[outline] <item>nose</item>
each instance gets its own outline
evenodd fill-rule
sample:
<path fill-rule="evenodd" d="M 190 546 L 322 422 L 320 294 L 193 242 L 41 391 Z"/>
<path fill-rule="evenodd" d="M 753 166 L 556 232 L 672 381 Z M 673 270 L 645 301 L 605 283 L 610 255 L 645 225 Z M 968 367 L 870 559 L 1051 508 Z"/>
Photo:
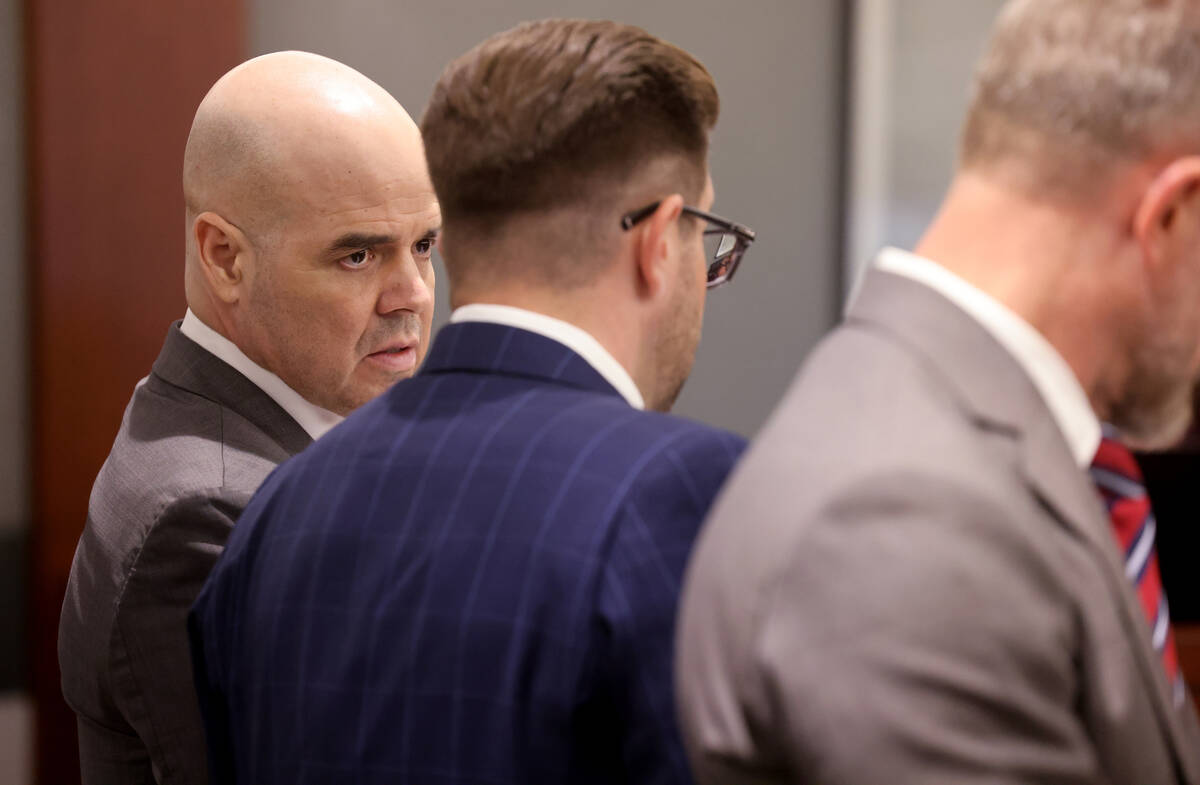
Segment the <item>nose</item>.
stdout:
<path fill-rule="evenodd" d="M 394 259 L 386 272 L 377 305 L 377 312 L 382 316 L 405 310 L 417 313 L 426 313 L 433 303 L 434 272 L 431 259 L 416 260 L 410 251 Z"/>

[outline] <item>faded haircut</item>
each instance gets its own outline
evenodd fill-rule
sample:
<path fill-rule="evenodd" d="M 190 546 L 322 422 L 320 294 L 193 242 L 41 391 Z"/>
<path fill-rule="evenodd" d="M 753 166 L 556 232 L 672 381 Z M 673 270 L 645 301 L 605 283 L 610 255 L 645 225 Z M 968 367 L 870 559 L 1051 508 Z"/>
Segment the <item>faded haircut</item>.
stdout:
<path fill-rule="evenodd" d="M 456 236 L 490 237 L 516 217 L 568 212 L 599 215 L 615 209 L 622 188 L 653 163 L 677 158 L 669 185 L 693 202 L 702 193 L 707 175 L 708 138 L 720 112 L 717 91 L 710 73 L 692 55 L 636 27 L 613 22 L 551 19 L 528 23 L 491 37 L 448 65 L 436 85 L 421 123 L 431 177 L 440 202 L 447 241 Z M 542 279 L 568 285 L 586 282 L 591 276 L 581 255 L 532 272 Z M 467 261 L 446 257 L 452 283 L 468 274 Z M 581 250 L 596 234 L 586 227 L 578 240 Z"/>

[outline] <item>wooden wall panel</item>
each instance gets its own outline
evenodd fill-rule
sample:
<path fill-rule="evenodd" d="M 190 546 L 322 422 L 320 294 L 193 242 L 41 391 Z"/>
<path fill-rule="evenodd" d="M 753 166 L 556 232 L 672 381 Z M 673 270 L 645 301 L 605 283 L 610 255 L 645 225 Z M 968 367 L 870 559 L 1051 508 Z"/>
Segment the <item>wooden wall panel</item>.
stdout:
<path fill-rule="evenodd" d="M 1176 625 L 1175 634 L 1181 668 L 1194 700 L 1200 705 L 1200 624 Z"/>
<path fill-rule="evenodd" d="M 182 316 L 184 219 L 180 180 L 183 148 L 194 109 L 212 82 L 245 56 L 245 15 L 241 0 L 25 0 L 28 146 L 28 183 L 33 507 L 30 638 L 36 724 L 35 781 L 54 785 L 78 781 L 74 718 L 61 699 L 56 651 L 57 621 L 74 548 L 84 522 L 91 484 L 109 449 L 135 382 L 147 373 L 171 321 Z"/>

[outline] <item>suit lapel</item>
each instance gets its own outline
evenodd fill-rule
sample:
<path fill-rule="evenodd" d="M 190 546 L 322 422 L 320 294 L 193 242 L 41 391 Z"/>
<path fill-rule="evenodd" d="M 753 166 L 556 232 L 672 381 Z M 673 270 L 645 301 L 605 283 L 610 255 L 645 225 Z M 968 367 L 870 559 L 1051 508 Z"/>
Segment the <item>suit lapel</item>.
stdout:
<path fill-rule="evenodd" d="M 296 455 L 312 442 L 311 437 L 285 410 L 260 388 L 236 370 L 184 335 L 177 322 L 171 326 L 159 356 L 154 363 L 152 373 L 168 383 L 213 401 L 243 416 L 281 446 L 290 455 Z"/>
<path fill-rule="evenodd" d="M 1021 451 L 1021 468 L 1027 482 L 1042 501 L 1084 541 L 1096 560 L 1104 566 L 1103 573 L 1138 670 L 1145 684 L 1164 734 L 1171 740 L 1185 782 L 1200 783 L 1200 760 L 1188 741 L 1184 726 L 1185 715 L 1175 706 L 1159 655 L 1154 651 L 1149 626 L 1131 583 L 1126 575 L 1123 560 L 1110 530 L 1107 516 L 1088 477 L 1058 458 L 1054 451 L 1063 441 L 1052 422 L 1038 424 L 1026 430 Z"/>
<path fill-rule="evenodd" d="M 925 358 L 929 367 L 955 391 L 968 416 L 981 428 L 1011 433 L 1018 443 L 1020 471 L 1028 486 L 1064 526 L 1081 539 L 1101 566 L 1140 673 L 1150 693 L 1163 731 L 1171 740 L 1181 769 L 1193 785 L 1200 785 L 1200 753 L 1189 748 L 1181 715 L 1175 708 L 1145 620 L 1110 529 L 1108 517 L 1088 476 L 1078 467 L 1055 420 L 1024 369 L 981 325 L 949 300 L 920 283 L 886 272 L 870 271 L 847 321 L 885 330 Z"/>
<path fill-rule="evenodd" d="M 421 374 L 434 374 L 450 372 L 489 373 L 537 380 L 619 397 L 618 391 L 580 355 L 557 341 L 539 334 L 515 327 L 485 322 L 450 323 L 439 331 L 422 369 Z"/>

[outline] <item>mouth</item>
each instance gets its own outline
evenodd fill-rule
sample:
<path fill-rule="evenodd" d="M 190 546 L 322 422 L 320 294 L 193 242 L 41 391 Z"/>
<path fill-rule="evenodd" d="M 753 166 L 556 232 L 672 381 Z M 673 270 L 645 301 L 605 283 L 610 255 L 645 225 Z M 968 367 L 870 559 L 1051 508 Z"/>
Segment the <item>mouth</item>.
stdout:
<path fill-rule="evenodd" d="M 409 343 L 398 343 L 390 345 L 378 351 L 368 354 L 365 359 L 368 363 L 377 368 L 391 374 L 408 372 L 415 369 L 417 362 L 417 342 L 413 341 Z"/>

